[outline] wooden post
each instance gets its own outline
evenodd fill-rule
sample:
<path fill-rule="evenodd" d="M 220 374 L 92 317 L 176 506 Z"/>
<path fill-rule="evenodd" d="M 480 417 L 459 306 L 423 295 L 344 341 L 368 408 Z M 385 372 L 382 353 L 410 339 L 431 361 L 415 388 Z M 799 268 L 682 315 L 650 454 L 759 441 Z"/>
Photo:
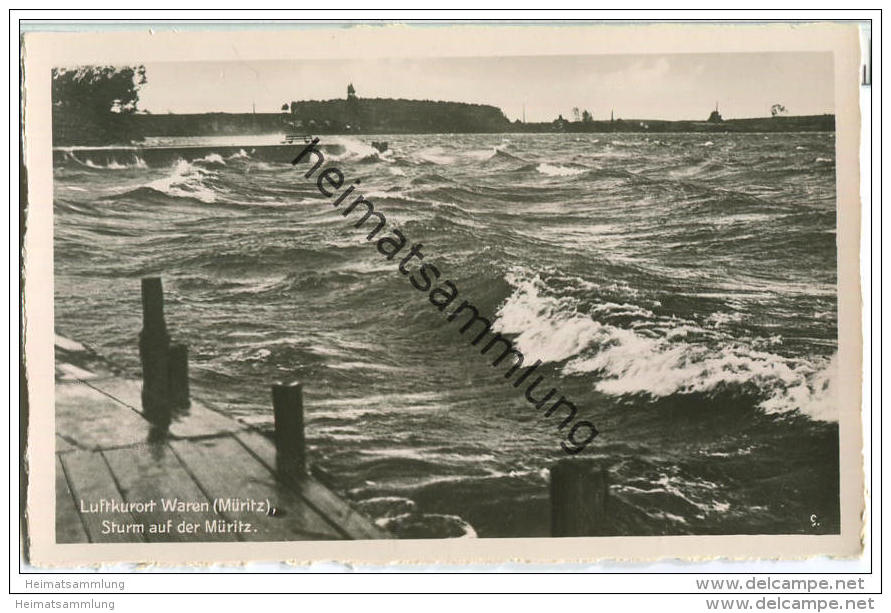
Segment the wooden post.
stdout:
<path fill-rule="evenodd" d="M 296 382 L 280 383 L 272 385 L 272 392 L 276 453 L 276 467 L 280 477 L 299 478 L 306 474 L 306 460 L 302 392 L 302 385 Z"/>
<path fill-rule="evenodd" d="M 170 405 L 168 397 L 169 380 L 168 365 L 169 336 L 166 329 L 163 311 L 163 291 L 160 277 L 142 278 L 143 329 L 140 333 L 139 347 L 143 373 L 142 402 L 144 413 L 149 420 L 159 425 L 166 426 L 170 421 Z"/>
<path fill-rule="evenodd" d="M 190 407 L 190 397 L 188 367 L 188 347 L 184 344 L 179 344 L 170 345 L 168 355 L 168 370 L 169 400 L 173 409 L 184 409 Z"/>
<path fill-rule="evenodd" d="M 550 472 L 551 532 L 553 537 L 603 536 L 611 534 L 607 515 L 608 481 L 606 469 L 597 461 L 564 459 L 553 466 Z"/>
<path fill-rule="evenodd" d="M 144 329 L 155 331 L 162 331 L 166 334 L 166 323 L 164 317 L 164 304 L 162 282 L 161 278 L 157 277 L 147 277 L 142 279 L 142 300 Z"/>

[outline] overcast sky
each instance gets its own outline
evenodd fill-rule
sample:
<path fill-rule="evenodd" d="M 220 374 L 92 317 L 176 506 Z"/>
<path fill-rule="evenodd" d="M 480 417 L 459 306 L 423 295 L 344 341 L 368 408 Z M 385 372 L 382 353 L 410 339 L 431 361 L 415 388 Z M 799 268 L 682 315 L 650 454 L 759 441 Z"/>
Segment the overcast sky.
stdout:
<path fill-rule="evenodd" d="M 724 118 L 768 116 L 772 104 L 781 103 L 794 115 L 832 113 L 834 93 L 831 53 L 735 53 L 717 54 L 555 56 L 369 60 L 334 60 L 146 63 L 147 84 L 141 90 L 139 107 L 155 113 L 250 112 L 254 103 L 258 112 L 274 112 L 291 100 L 344 98 L 348 82 L 353 82 L 359 97 L 383 97 L 471 102 L 499 106 L 511 120 L 522 118 L 524 103 L 527 121 L 550 121 L 560 114 L 569 119 L 573 107 L 590 110 L 595 119 L 608 119 L 613 108 L 617 118 L 682 119 L 705 120 L 717 101 Z"/>

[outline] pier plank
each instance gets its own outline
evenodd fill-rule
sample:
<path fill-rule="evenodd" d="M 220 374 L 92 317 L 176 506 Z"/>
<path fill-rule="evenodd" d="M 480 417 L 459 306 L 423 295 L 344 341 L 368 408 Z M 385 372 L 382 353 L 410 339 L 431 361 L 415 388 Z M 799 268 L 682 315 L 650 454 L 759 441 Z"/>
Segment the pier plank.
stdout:
<path fill-rule="evenodd" d="M 86 505 L 104 500 L 122 501 L 122 496 L 116 485 L 103 457 L 99 452 L 89 451 L 77 451 L 59 455 L 65 470 L 75 503 L 85 526 L 89 541 L 95 543 L 132 542 L 144 542 L 143 534 L 137 533 L 119 533 L 106 528 L 105 522 L 113 522 L 118 526 L 129 526 L 137 523 L 131 514 L 126 512 L 106 512 L 100 513 L 84 512 L 79 509 L 81 501 Z"/>
<path fill-rule="evenodd" d="M 193 398 L 190 408 L 173 417 L 166 440 L 157 440 L 157 431 L 150 436 L 150 423 L 142 414 L 140 381 L 122 378 L 97 362 L 92 378 L 71 380 L 65 376 L 70 371 L 63 368 L 56 378 L 56 514 L 58 542 L 122 542 L 271 541 L 391 538 L 385 530 L 379 528 L 324 486 L 310 477 L 294 482 L 281 480 L 276 474 L 275 445 L 257 431 Z M 134 502 L 156 500 L 156 506 L 142 511 L 89 513 L 80 508 L 80 501 L 96 503 L 101 499 Z M 216 498 L 267 501 L 277 510 L 271 516 L 243 510 L 212 511 Z M 211 505 L 191 511 L 164 511 L 160 504 L 161 497 Z M 228 528 L 219 532 L 207 532 L 205 521 L 227 524 L 239 520 L 253 524 L 255 531 L 239 533 Z M 104 527 L 103 522 L 144 526 L 144 532 L 121 533 Z M 183 521 L 200 524 L 201 530 L 181 535 L 175 528 Z M 165 533 L 150 533 L 148 528 L 151 524 L 164 525 Z M 174 531 L 166 533 L 168 520 L 174 520 Z"/>
<path fill-rule="evenodd" d="M 56 543 L 62 544 L 79 543 L 88 543 L 88 538 L 76 506 L 74 498 L 68 484 L 60 458 L 56 455 L 55 466 L 55 529 Z"/>
<path fill-rule="evenodd" d="M 201 437 L 233 432 L 245 427 L 237 421 L 211 409 L 199 400 L 192 399 L 190 408 L 180 411 L 174 412 L 169 430 L 171 436 L 183 438 Z M 141 387 L 138 382 L 112 378 L 97 384 L 103 391 L 117 399 L 121 403 L 142 415 Z"/>
<path fill-rule="evenodd" d="M 292 489 L 299 493 L 309 504 L 318 510 L 320 514 L 329 519 L 332 523 L 345 537 L 353 539 L 384 539 L 393 537 L 356 510 L 329 489 L 311 477 L 290 484 Z M 256 430 L 243 430 L 234 436 L 253 453 L 272 471 L 275 467 L 275 444 Z"/>
<path fill-rule="evenodd" d="M 211 508 L 212 503 L 207 498 L 165 442 L 150 444 L 110 450 L 103 453 L 125 499 L 130 502 L 155 501 L 154 507 L 144 512 L 131 511 L 134 517 L 147 526 L 146 539 L 150 542 L 192 542 L 199 533 L 201 541 L 238 541 L 237 534 L 203 533 L 205 519 L 217 519 Z M 164 511 L 162 499 L 171 500 L 175 499 L 188 504 L 206 505 L 209 510 L 197 512 L 172 510 Z M 202 533 L 177 531 L 181 522 L 198 523 L 202 528 Z M 163 526 L 164 532 L 151 532 L 150 525 Z M 167 532 L 170 521 L 173 529 Z"/>
<path fill-rule="evenodd" d="M 227 513 L 230 519 L 251 523 L 253 531 L 242 533 L 243 539 L 253 541 L 289 541 L 299 537 L 306 541 L 343 538 L 323 517 L 299 496 L 278 482 L 273 473 L 253 456 L 232 436 L 221 436 L 216 438 L 171 441 L 170 445 L 206 494 L 212 499 L 230 499 L 253 500 L 267 502 L 278 510 L 275 516 L 253 512 Z"/>
<path fill-rule="evenodd" d="M 190 408 L 183 414 L 175 415 L 170 427 L 170 434 L 175 437 L 182 438 L 188 438 L 235 432 L 245 427 L 237 421 L 207 407 L 199 401 L 192 399 Z"/>
<path fill-rule="evenodd" d="M 98 449 L 123 446 L 142 442 L 147 436 L 146 420 L 106 395 L 83 383 L 61 383 L 57 381 L 55 409 L 56 431 L 65 435 L 69 442 L 74 442 L 79 447 L 85 449 Z"/>
<path fill-rule="evenodd" d="M 55 449 L 56 453 L 61 453 L 69 451 L 73 451 L 78 449 L 78 447 L 64 437 L 57 433 L 55 437 Z"/>

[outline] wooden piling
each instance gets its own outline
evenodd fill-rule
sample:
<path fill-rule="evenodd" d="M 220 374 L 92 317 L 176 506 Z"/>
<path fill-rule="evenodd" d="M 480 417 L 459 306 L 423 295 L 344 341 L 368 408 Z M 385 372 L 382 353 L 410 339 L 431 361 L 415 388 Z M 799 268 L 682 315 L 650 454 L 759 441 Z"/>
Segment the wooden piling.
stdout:
<path fill-rule="evenodd" d="M 178 343 L 170 345 L 168 355 L 168 370 L 169 400 L 173 409 L 184 409 L 190 407 L 190 399 L 188 361 L 188 347 L 184 344 Z"/>
<path fill-rule="evenodd" d="M 603 536 L 610 535 L 610 525 L 607 514 L 608 488 L 608 478 L 606 470 L 598 461 L 566 459 L 560 461 L 552 467 L 550 472 L 551 532 L 554 537 Z"/>
<path fill-rule="evenodd" d="M 144 412 L 147 418 L 156 424 L 163 425 L 169 424 L 171 407 L 168 396 L 169 382 L 168 354 L 170 341 L 166 326 L 163 310 L 163 293 L 161 279 L 157 277 L 142 278 L 143 329 L 140 333 L 139 346 L 143 375 L 142 402 Z"/>
<path fill-rule="evenodd" d="M 302 390 L 302 384 L 295 382 L 279 383 L 272 386 L 272 392 L 276 454 L 276 465 L 279 476 L 286 478 L 300 478 L 306 475 L 306 458 Z"/>
<path fill-rule="evenodd" d="M 141 280 L 144 329 L 148 329 L 154 331 L 160 331 L 166 333 L 166 324 L 164 316 L 164 305 L 162 281 L 160 277 L 146 277 Z"/>

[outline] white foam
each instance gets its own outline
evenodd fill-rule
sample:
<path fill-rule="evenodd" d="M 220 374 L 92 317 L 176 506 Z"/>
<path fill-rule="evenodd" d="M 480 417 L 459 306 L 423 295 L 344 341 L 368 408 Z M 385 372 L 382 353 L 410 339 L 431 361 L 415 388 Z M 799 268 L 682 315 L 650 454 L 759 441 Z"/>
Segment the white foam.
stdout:
<path fill-rule="evenodd" d="M 544 287 L 539 277 L 524 279 L 512 271 L 506 279 L 517 288 L 499 309 L 496 327 L 499 331 L 518 335 L 514 342 L 525 355 L 533 355 L 544 362 L 562 361 L 576 355 L 602 337 L 603 326 L 587 317 L 583 317 L 574 312 L 569 301 L 543 296 L 540 291 Z"/>
<path fill-rule="evenodd" d="M 464 156 L 479 160 L 485 160 L 491 158 L 493 154 L 499 150 L 496 146 L 492 148 L 488 149 L 470 150 L 472 151 L 463 152 Z"/>
<path fill-rule="evenodd" d="M 379 199 L 385 199 L 389 198 L 396 199 L 409 199 L 410 195 L 406 192 L 399 190 L 386 191 L 380 190 L 372 190 L 362 194 L 370 200 Z"/>
<path fill-rule="evenodd" d="M 345 149 L 344 153 L 340 154 L 331 154 L 325 153 L 327 161 L 343 161 L 369 159 L 377 159 L 383 161 L 391 161 L 392 151 L 388 150 L 382 153 L 369 144 L 358 139 L 350 137 L 338 137 L 323 143 L 323 145 L 339 145 Z"/>
<path fill-rule="evenodd" d="M 702 511 L 707 513 L 716 512 L 727 512 L 730 508 L 729 503 L 715 500 L 710 492 L 716 491 L 718 487 L 715 483 L 702 479 L 696 479 L 686 480 L 675 474 L 661 473 L 659 478 L 651 483 L 652 488 L 643 488 L 625 485 L 619 487 L 619 491 L 630 492 L 640 494 L 666 493 L 682 500 Z M 703 501 L 696 498 L 707 498 L 708 502 Z M 695 498 L 694 493 L 698 494 Z"/>
<path fill-rule="evenodd" d="M 387 528 L 392 525 L 397 524 L 401 521 L 410 520 L 417 520 L 423 523 L 424 519 L 435 519 L 444 520 L 455 525 L 462 531 L 461 535 L 454 538 L 477 538 L 478 536 L 474 528 L 467 522 L 457 515 L 428 513 L 405 513 L 396 516 L 380 518 L 375 521 L 377 525 L 383 528 Z"/>
<path fill-rule="evenodd" d="M 837 388 L 838 368 L 838 354 L 836 353 L 824 368 L 812 373 L 806 373 L 797 377 L 794 383 L 775 393 L 772 397 L 761 403 L 761 408 L 768 413 L 783 413 L 798 408 L 813 419 L 824 421 L 838 421 L 838 392 Z"/>
<path fill-rule="evenodd" d="M 196 162 L 204 162 L 210 164 L 215 164 L 226 165 L 225 161 L 220 154 L 215 153 L 211 153 L 200 159 L 196 160 Z"/>
<path fill-rule="evenodd" d="M 708 317 L 706 321 L 714 327 L 717 328 L 731 322 L 736 323 L 742 320 L 742 313 L 737 313 L 715 312 Z"/>
<path fill-rule="evenodd" d="M 542 163 L 537 166 L 537 171 L 542 174 L 549 176 L 571 176 L 580 174 L 586 171 L 582 168 L 572 168 L 563 166 L 547 164 L 548 163 Z"/>
<path fill-rule="evenodd" d="M 455 160 L 454 156 L 448 155 L 444 152 L 443 148 L 439 146 L 434 146 L 417 151 L 417 156 L 421 159 L 428 162 L 439 165 L 447 165 L 453 163 Z"/>
<path fill-rule="evenodd" d="M 212 203 L 216 201 L 216 194 L 213 189 L 206 186 L 203 182 L 204 176 L 214 176 L 211 172 L 195 166 L 184 160 L 179 159 L 168 176 L 150 182 L 146 186 L 174 197 L 186 197 L 195 198 L 206 203 Z"/>
<path fill-rule="evenodd" d="M 244 159 L 249 158 L 249 154 L 243 149 L 239 149 L 239 151 L 227 157 L 227 159 Z"/>
<path fill-rule="evenodd" d="M 814 419 L 829 421 L 837 419 L 834 359 L 827 365 L 799 358 L 788 358 L 739 343 L 728 343 L 719 348 L 685 340 L 690 331 L 702 332 L 688 324 L 674 324 L 656 336 L 643 334 L 633 330 L 601 323 L 578 311 L 578 302 L 571 298 L 547 296 L 547 287 L 538 276 L 531 278 L 514 269 L 506 279 L 517 289 L 499 308 L 495 328 L 502 333 L 515 334 L 514 344 L 530 359 L 539 359 L 545 362 L 566 362 L 562 370 L 564 374 L 596 374 L 595 390 L 613 396 L 642 394 L 654 397 L 665 397 L 675 394 L 710 393 L 731 385 L 755 385 L 768 396 L 759 406 L 767 413 L 784 413 L 798 410 Z M 607 306 L 592 308 L 592 314 Z M 643 314 L 644 309 L 632 313 Z"/>
<path fill-rule="evenodd" d="M 379 516 L 376 522 L 386 521 L 386 519 L 398 516 L 404 517 L 416 511 L 416 503 L 409 498 L 398 496 L 376 496 L 358 501 L 358 506 L 368 512 L 373 512 Z M 384 525 L 379 522 L 378 525 Z"/>
<path fill-rule="evenodd" d="M 83 162 L 82 162 L 72 155 L 72 158 L 86 166 L 94 169 L 113 170 L 122 170 L 136 168 L 147 168 L 145 161 L 137 155 L 133 155 L 133 162 L 126 164 L 121 163 L 114 159 L 110 160 L 106 165 L 98 164 L 89 159 Z"/>

